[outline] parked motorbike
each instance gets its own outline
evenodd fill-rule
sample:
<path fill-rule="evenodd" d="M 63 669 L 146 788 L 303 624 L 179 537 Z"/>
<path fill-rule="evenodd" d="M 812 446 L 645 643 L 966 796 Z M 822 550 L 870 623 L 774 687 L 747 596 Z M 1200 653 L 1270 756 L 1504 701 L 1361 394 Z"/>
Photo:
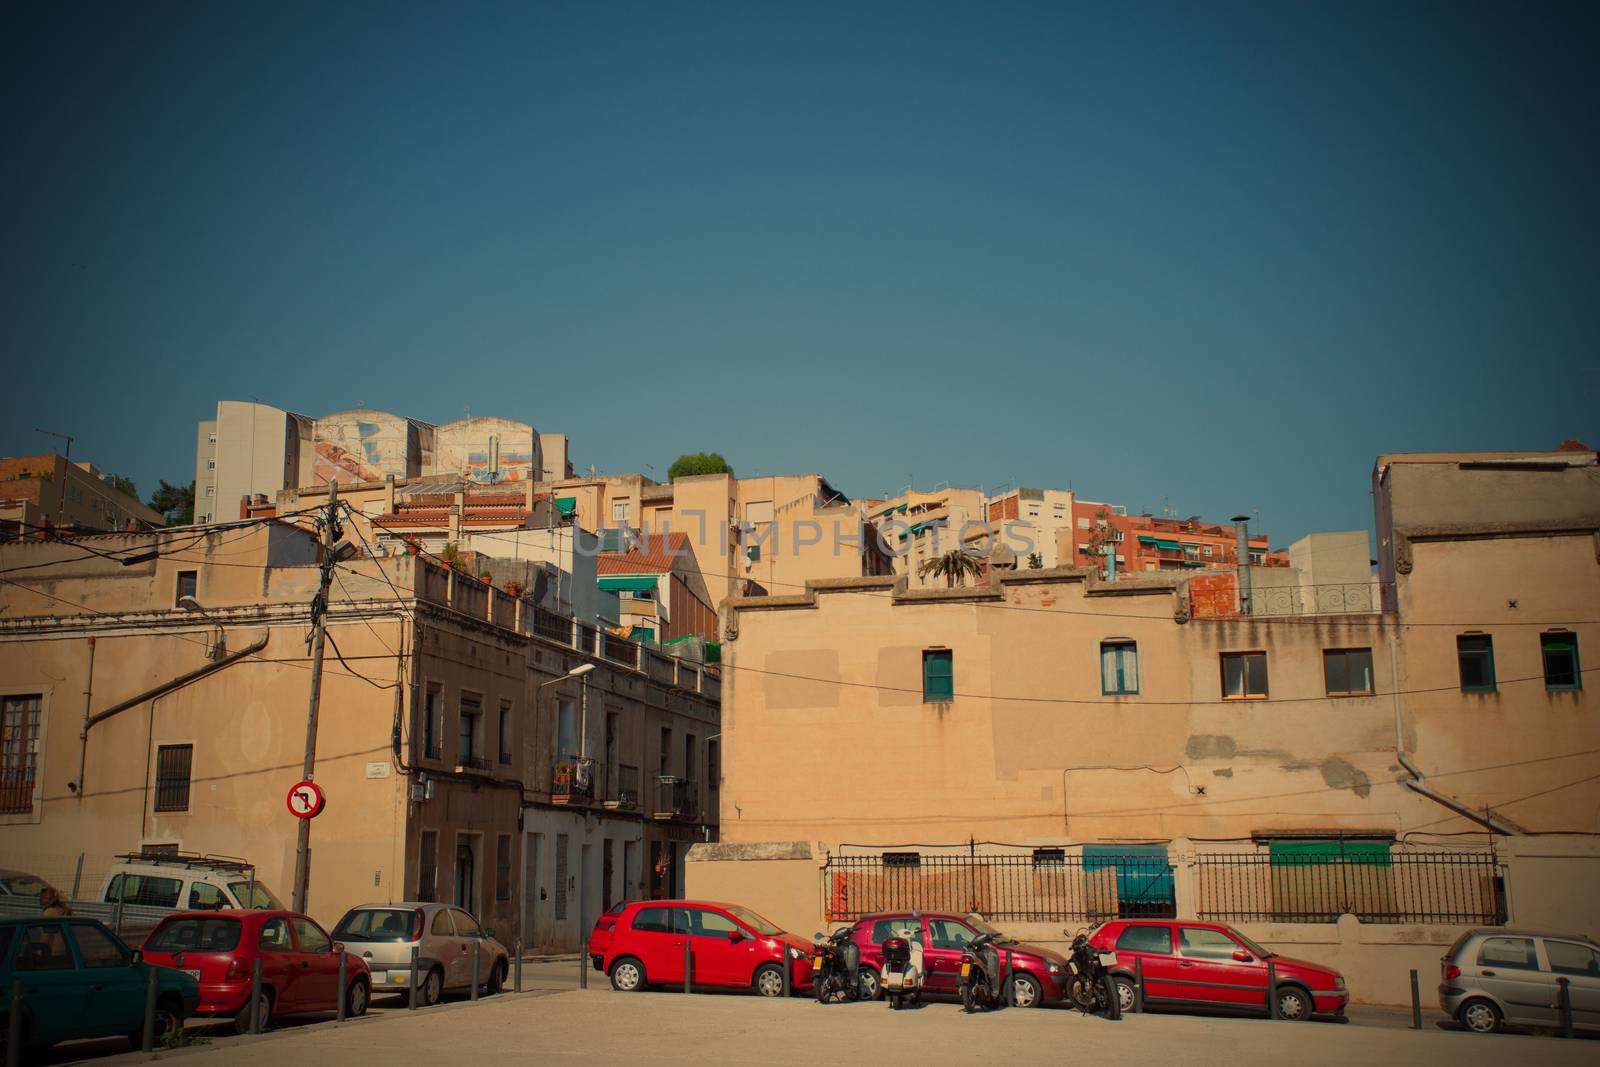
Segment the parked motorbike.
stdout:
<path fill-rule="evenodd" d="M 923 949 L 920 938 L 912 939 L 897 936 L 886 939 L 882 946 L 884 961 L 880 987 L 892 1010 L 898 1010 L 907 1004 L 915 1003 L 919 1000 L 923 981 Z"/>
<path fill-rule="evenodd" d="M 959 987 L 964 1011 L 968 1013 L 1000 1007 L 1004 999 L 1003 984 L 1000 974 L 999 952 L 994 943 L 995 934 L 982 933 L 967 944 L 961 959 Z"/>
<path fill-rule="evenodd" d="M 811 959 L 813 986 L 817 1000 L 820 1004 L 857 1000 L 860 996 L 859 963 L 859 949 L 851 938 L 852 927 L 846 926 L 829 936 L 817 931 Z"/>
<path fill-rule="evenodd" d="M 1068 997 L 1083 1012 L 1104 1013 L 1108 1019 L 1120 1019 L 1121 1011 L 1114 978 L 1107 969 L 1116 964 L 1115 952 L 1101 952 L 1089 943 L 1088 931 L 1080 931 L 1073 940 L 1069 954 L 1069 967 L 1071 974 Z"/>

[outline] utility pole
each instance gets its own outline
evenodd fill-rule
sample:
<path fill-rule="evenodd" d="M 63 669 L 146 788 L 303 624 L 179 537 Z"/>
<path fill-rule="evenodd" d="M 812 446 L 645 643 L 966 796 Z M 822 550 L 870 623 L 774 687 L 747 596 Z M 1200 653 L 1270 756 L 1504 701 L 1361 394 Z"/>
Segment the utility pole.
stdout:
<path fill-rule="evenodd" d="M 337 517 L 337 482 L 330 480 L 327 512 L 323 528 L 323 556 L 321 567 L 319 591 L 312 603 L 311 674 L 307 729 L 302 776 L 305 781 L 313 781 L 315 762 L 321 682 L 326 634 L 326 614 L 334 567 L 337 561 L 335 547 L 341 532 Z M 303 913 L 307 912 L 310 818 L 300 818 L 298 823 L 292 910 Z"/>

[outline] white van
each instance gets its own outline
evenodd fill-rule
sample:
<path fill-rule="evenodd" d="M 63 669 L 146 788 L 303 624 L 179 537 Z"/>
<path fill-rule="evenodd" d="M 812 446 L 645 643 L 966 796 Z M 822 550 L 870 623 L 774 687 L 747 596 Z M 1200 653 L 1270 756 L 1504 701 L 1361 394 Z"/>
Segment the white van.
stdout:
<path fill-rule="evenodd" d="M 270 889 L 256 879 L 254 865 L 240 858 L 182 853 L 132 853 L 116 857 L 120 862 L 111 867 L 99 896 L 90 901 L 72 901 L 73 913 L 100 918 L 128 943 L 136 944 L 168 914 L 176 910 L 279 909 L 285 907 Z"/>

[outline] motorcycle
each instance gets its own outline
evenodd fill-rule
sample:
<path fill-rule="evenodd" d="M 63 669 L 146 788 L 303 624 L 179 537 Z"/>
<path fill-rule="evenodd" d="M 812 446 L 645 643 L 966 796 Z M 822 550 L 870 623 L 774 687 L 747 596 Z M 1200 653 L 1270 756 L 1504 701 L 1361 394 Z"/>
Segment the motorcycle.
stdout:
<path fill-rule="evenodd" d="M 918 1002 L 923 982 L 923 949 L 920 936 L 910 940 L 896 935 L 885 940 L 882 945 L 884 961 L 880 986 L 892 1010 L 900 1010 L 905 1004 Z"/>
<path fill-rule="evenodd" d="M 813 986 L 818 1003 L 824 1004 L 841 1001 L 854 1001 L 860 998 L 859 963 L 859 949 L 851 938 L 852 927 L 846 926 L 829 936 L 817 931 L 811 959 Z"/>
<path fill-rule="evenodd" d="M 1102 1013 L 1109 1019 L 1116 1020 L 1121 1018 L 1121 1006 L 1114 978 L 1107 969 L 1116 964 L 1116 954 L 1112 952 L 1100 952 L 1091 945 L 1087 931 L 1080 931 L 1071 944 L 1068 963 L 1071 975 L 1068 993 L 1071 1000 L 1080 1011 Z"/>
<path fill-rule="evenodd" d="M 970 1014 L 979 1009 L 991 1009 L 1000 1007 L 1004 999 L 1004 992 L 1000 974 L 999 953 L 995 945 L 995 934 L 981 933 L 965 946 L 961 960 L 959 986 L 964 1011 Z"/>

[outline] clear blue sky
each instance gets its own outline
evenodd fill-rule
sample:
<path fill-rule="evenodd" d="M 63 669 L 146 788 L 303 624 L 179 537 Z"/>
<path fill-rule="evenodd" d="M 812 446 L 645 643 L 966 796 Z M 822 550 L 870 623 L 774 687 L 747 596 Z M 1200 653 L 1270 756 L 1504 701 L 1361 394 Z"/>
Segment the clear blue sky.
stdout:
<path fill-rule="evenodd" d="M 153 486 L 192 478 L 194 424 L 221 398 L 253 398 L 315 415 L 363 404 L 440 422 L 471 412 L 516 417 L 571 436 L 579 463 L 659 474 L 683 450 L 722 450 L 741 473 L 820 470 L 851 495 L 877 495 L 908 483 L 1071 485 L 1088 497 L 1217 518 L 1248 509 L 1279 544 L 1312 530 L 1370 527 L 1368 471 L 1380 451 L 1553 447 L 1566 435 L 1600 446 L 1600 80 L 1600 4 L 537 3 L 507 4 L 8 4 L 0 88 L 6 135 L 0 178 L 0 453 L 46 450 L 36 425 L 75 435 L 74 454 Z"/>

